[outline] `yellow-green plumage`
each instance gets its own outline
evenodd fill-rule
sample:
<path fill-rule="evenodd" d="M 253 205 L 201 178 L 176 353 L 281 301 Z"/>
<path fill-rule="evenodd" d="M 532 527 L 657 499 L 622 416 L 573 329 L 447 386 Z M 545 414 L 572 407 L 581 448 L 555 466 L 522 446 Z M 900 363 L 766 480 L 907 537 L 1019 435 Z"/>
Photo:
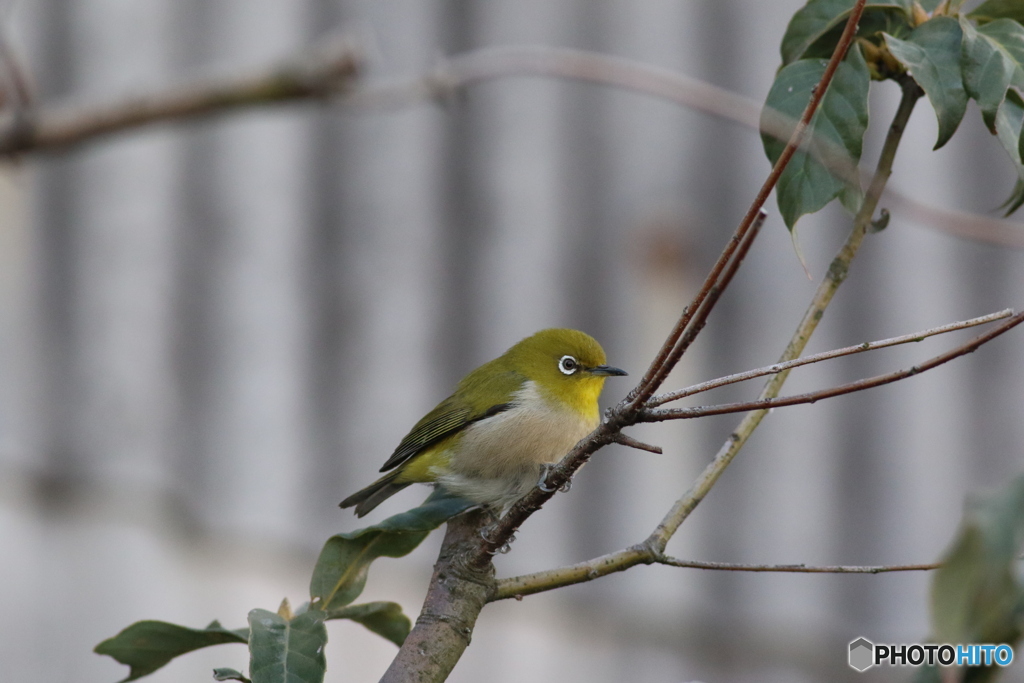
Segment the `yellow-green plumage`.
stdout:
<path fill-rule="evenodd" d="M 576 442 L 596 427 L 599 421 L 598 399 L 607 375 L 625 375 L 623 371 L 605 365 L 605 352 L 592 337 L 576 330 L 548 328 L 522 340 L 499 357 L 471 371 L 458 385 L 454 392 L 417 423 L 380 470 L 392 472 L 340 503 L 342 507 L 355 506 L 360 517 L 410 483 L 439 483 L 455 494 L 503 510 L 538 482 L 545 464 L 557 462 Z"/>

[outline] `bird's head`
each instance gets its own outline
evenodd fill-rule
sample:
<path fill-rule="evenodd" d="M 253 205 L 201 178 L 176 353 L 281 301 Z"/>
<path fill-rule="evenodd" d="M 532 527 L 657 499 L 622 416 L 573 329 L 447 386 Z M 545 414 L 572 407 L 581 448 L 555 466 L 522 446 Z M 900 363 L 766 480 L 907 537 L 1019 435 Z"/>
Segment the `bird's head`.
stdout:
<path fill-rule="evenodd" d="M 536 333 L 513 346 L 506 355 L 519 372 L 529 380 L 533 381 L 541 393 L 550 400 L 556 400 L 581 413 L 596 414 L 598 397 L 608 376 L 626 376 L 626 371 L 607 365 L 605 352 L 597 341 L 585 333 L 571 329 L 547 329 Z"/>

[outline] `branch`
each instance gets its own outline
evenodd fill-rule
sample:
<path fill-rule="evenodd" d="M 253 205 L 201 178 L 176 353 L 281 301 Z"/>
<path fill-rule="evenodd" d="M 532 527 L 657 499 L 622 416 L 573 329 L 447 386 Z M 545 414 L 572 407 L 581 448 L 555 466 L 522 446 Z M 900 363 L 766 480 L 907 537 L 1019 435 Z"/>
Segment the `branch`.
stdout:
<path fill-rule="evenodd" d="M 769 565 L 739 564 L 682 560 L 668 556 L 664 556 L 658 560 L 659 564 L 683 568 L 694 568 L 712 570 L 755 572 L 786 573 L 817 573 L 840 574 L 872 574 L 913 571 L 928 571 L 940 568 L 943 563 L 936 563 L 901 565 L 851 566 L 844 565 L 824 566 L 810 566 L 802 564 L 782 565 Z"/>
<path fill-rule="evenodd" d="M 347 105 L 367 108 L 409 106 L 424 101 L 446 101 L 456 93 L 478 83 L 494 79 L 531 76 L 561 78 L 624 89 L 661 99 L 735 123 L 782 140 L 789 139 L 798 121 L 754 100 L 668 69 L 619 57 L 581 50 L 538 46 L 502 46 L 471 51 L 442 60 L 431 72 L 414 78 L 367 85 L 354 90 L 343 99 Z M 911 219 L 958 237 L 1014 248 L 1024 248 L 1024 231 L 1018 222 L 933 207 L 891 189 L 886 193 Z M 857 183 L 858 169 L 844 148 L 827 137 L 809 135 L 798 149 L 809 154 L 831 172 L 850 183 Z"/>
<path fill-rule="evenodd" d="M 70 148 L 102 136 L 126 131 L 154 123 L 197 118 L 255 106 L 313 99 L 322 99 L 340 93 L 353 82 L 361 67 L 360 53 L 351 41 L 335 36 L 302 54 L 268 70 L 242 77 L 210 79 L 172 89 L 163 93 L 141 96 L 110 104 L 82 105 L 60 109 L 27 109 L 7 118 L 0 131 L 0 155 L 13 155 L 24 152 Z"/>
<path fill-rule="evenodd" d="M 497 601 L 511 598 L 520 599 L 525 596 L 586 582 L 642 564 L 658 564 L 675 567 L 725 571 L 788 573 L 874 574 L 896 572 L 933 570 L 939 567 L 941 563 L 903 565 L 859 566 L 810 566 L 802 564 L 773 565 L 761 564 L 741 564 L 683 560 L 662 554 L 651 548 L 641 544 L 573 565 L 500 580 L 489 601 Z"/>
<path fill-rule="evenodd" d="M 648 407 L 654 407 L 723 386 L 777 373 L 797 367 L 845 356 L 903 344 L 921 341 L 929 337 L 984 324 L 1009 317 L 1013 315 L 1012 309 L 1007 309 L 992 314 L 879 341 L 869 342 L 824 352 L 801 358 L 711 380 L 676 391 L 654 397 L 646 403 Z"/>
<path fill-rule="evenodd" d="M 464 560 L 471 552 L 477 539 L 478 530 L 487 514 L 479 509 L 460 515 L 448 521 L 445 536 L 423 606 L 415 625 L 382 678 L 380 683 L 411 683 L 415 681 L 444 681 L 469 644 L 477 616 L 494 590 L 493 566 L 489 562 L 481 567 L 469 567 Z"/>
<path fill-rule="evenodd" d="M 1008 331 L 1024 321 L 1024 311 L 1011 317 L 1004 323 L 958 347 L 910 368 L 868 378 L 818 391 L 780 398 L 762 398 L 755 401 L 677 409 L 646 410 L 641 412 L 640 421 L 653 422 L 675 419 L 683 419 L 740 412 L 757 411 L 764 411 L 772 408 L 812 403 L 828 398 L 856 392 L 890 383 L 919 374 L 974 351 L 982 345 Z"/>
<path fill-rule="evenodd" d="M 798 122 L 751 99 L 661 67 L 588 51 L 532 46 L 486 48 L 451 57 L 426 74 L 415 78 L 348 89 L 361 67 L 361 54 L 335 37 L 335 45 L 309 52 L 260 74 L 238 79 L 207 80 L 148 95 L 106 104 L 31 109 L 29 89 L 13 54 L 2 55 L 13 86 L 16 108 L 0 124 L 0 155 L 73 148 L 96 137 L 134 131 L 148 124 L 215 115 L 242 108 L 343 95 L 343 101 L 353 107 L 408 106 L 426 100 L 442 100 L 467 87 L 489 79 L 529 76 L 566 78 L 626 89 L 669 101 L 786 140 Z M 890 189 L 889 195 L 913 219 L 958 237 L 1015 248 L 1024 248 L 1024 234 L 1019 223 L 930 206 Z M 800 148 L 838 176 L 853 183 L 858 171 L 846 151 L 828 138 L 807 135 Z M 9 46 L 0 45 L 9 54 Z"/>
<path fill-rule="evenodd" d="M 890 175 L 898 146 L 914 106 L 923 93 L 911 79 L 903 81 L 903 95 L 886 137 L 874 176 L 857 215 L 849 237 L 831 264 L 825 278 L 819 286 L 804 316 L 781 357 L 779 362 L 787 362 L 800 356 L 837 290 L 846 279 L 850 264 L 861 246 L 880 196 Z M 758 410 L 748 414 L 719 450 L 712 462 L 708 464 L 691 487 L 672 507 L 646 542 L 663 552 L 668 541 L 684 521 L 711 489 L 767 414 L 767 410 Z M 762 400 L 776 397 L 789 374 L 789 370 L 785 370 L 771 377 L 759 396 Z"/>
<path fill-rule="evenodd" d="M 593 432 L 582 440 L 556 465 L 550 468 L 542 486 L 536 487 L 518 501 L 483 535 L 479 550 L 472 562 L 482 567 L 499 548 L 504 546 L 523 522 L 564 486 L 596 450 L 614 441 L 613 434 L 637 421 L 642 402 L 652 394 L 702 327 L 711 309 L 743 258 L 764 219 L 763 206 L 781 174 L 801 143 L 804 133 L 834 74 L 851 43 L 866 0 L 857 0 L 847 21 L 842 35 L 792 137 L 691 304 L 687 307 L 656 358 L 635 389 L 618 405 L 610 410 L 604 422 Z M 865 206 L 871 202 L 866 197 Z"/>

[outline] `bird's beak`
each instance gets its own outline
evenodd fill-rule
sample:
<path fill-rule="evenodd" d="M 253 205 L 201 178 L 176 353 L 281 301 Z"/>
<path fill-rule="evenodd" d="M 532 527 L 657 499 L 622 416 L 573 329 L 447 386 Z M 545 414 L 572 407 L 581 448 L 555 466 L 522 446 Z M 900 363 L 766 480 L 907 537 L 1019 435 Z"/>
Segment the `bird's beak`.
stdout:
<path fill-rule="evenodd" d="M 607 365 L 600 365 L 593 368 L 589 371 L 592 375 L 605 376 L 628 376 L 627 372 L 619 368 Z"/>

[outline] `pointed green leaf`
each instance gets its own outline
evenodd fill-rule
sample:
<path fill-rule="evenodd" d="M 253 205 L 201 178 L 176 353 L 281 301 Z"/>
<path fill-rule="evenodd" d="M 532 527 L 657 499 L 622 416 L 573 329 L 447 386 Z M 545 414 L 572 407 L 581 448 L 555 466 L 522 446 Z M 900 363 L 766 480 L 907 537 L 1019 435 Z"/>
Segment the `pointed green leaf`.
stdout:
<path fill-rule="evenodd" d="M 352 532 L 334 535 L 326 542 L 314 569 L 310 587 L 310 596 L 316 608 L 329 611 L 344 607 L 357 598 L 364 588 L 370 563 L 379 557 L 401 557 L 415 549 L 431 531 L 449 519 L 475 505 L 471 502 L 451 495 L 439 487 L 421 506 L 388 518 L 376 525 Z"/>
<path fill-rule="evenodd" d="M 1024 26 L 1015 21 L 1007 19 L 1001 19 L 977 28 L 977 32 L 988 39 L 995 48 L 999 50 L 1012 65 L 1011 85 L 1024 89 Z"/>
<path fill-rule="evenodd" d="M 905 41 L 886 34 L 885 42 L 893 56 L 905 66 L 910 74 L 926 93 L 937 115 L 939 126 L 939 134 L 935 149 L 942 147 L 952 136 L 966 112 L 967 99 L 961 67 L 961 48 L 963 33 L 957 20 L 950 17 L 940 16 L 927 21 L 916 28 Z"/>
<path fill-rule="evenodd" d="M 248 638 L 237 631 L 227 631 L 216 620 L 204 629 L 194 629 L 160 621 L 148 620 L 134 623 L 115 636 L 100 643 L 93 649 L 96 653 L 110 656 L 119 662 L 130 667 L 130 671 L 124 682 L 135 680 L 156 671 L 175 657 L 204 647 L 227 643 L 246 643 Z"/>
<path fill-rule="evenodd" d="M 327 640 L 327 632 L 324 624 L 325 614 L 320 611 L 311 611 L 296 616 L 289 621 L 277 614 L 264 609 L 254 609 L 249 614 L 250 634 L 250 675 L 253 683 L 322 683 L 326 668 L 324 650 Z"/>
<path fill-rule="evenodd" d="M 411 620 L 402 611 L 401 606 L 396 603 L 381 601 L 347 606 L 327 613 L 327 619 L 348 619 L 361 624 L 370 630 L 398 645 L 401 646 L 411 629 Z"/>
<path fill-rule="evenodd" d="M 1024 476 L 1017 478 L 1002 490 L 988 497 L 969 500 L 958 535 L 933 578 L 931 596 L 934 642 L 960 643 L 1003 643 L 1014 645 L 1020 639 L 1024 622 L 1024 588 L 1018 580 L 1018 557 L 1024 544 Z"/>
<path fill-rule="evenodd" d="M 1006 98 L 996 114 L 996 133 L 999 140 L 1010 157 L 1018 176 L 1017 182 L 1011 194 L 1002 207 L 1006 209 L 1006 215 L 1011 214 L 1024 203 L 1024 164 L 1022 164 L 1021 139 L 1021 131 L 1024 124 L 1024 101 L 1012 87 L 1007 93 Z"/>
<path fill-rule="evenodd" d="M 866 64 L 859 49 L 853 49 L 840 65 L 811 123 L 810 134 L 824 138 L 841 146 L 855 163 L 860 159 L 864 132 L 868 123 L 867 97 L 870 80 Z M 801 215 L 818 211 L 845 190 L 845 183 L 806 153 L 798 151 L 785 169 L 776 187 L 779 208 L 788 228 L 792 229 Z M 817 58 L 798 61 L 783 68 L 777 76 L 765 105 L 795 119 L 800 117 L 824 71 L 826 62 Z M 762 138 L 767 156 L 774 164 L 784 150 L 785 142 L 763 134 Z M 844 204 L 853 205 L 858 202 L 857 187 L 844 197 Z"/>
<path fill-rule="evenodd" d="M 810 0 L 806 5 L 795 13 L 790 21 L 782 41 L 781 52 L 784 66 L 811 55 L 806 54 L 813 44 L 817 46 L 814 56 L 831 54 L 855 0 Z M 905 22 L 911 11 L 912 0 L 868 0 L 857 35 L 870 35 L 881 28 L 868 28 L 879 21 L 894 22 Z M 827 35 L 831 35 L 830 45 L 818 43 Z M 894 16 L 883 17 L 886 13 Z"/>
<path fill-rule="evenodd" d="M 967 95 L 976 100 L 982 113 L 985 124 L 994 135 L 996 131 L 995 124 L 996 114 L 1004 99 L 1007 89 L 1016 76 L 1024 82 L 1024 71 L 1014 60 L 1011 54 L 996 37 L 988 35 L 984 31 L 977 29 L 965 19 L 961 17 L 960 22 L 963 33 L 962 56 L 963 80 Z M 1019 28 L 1024 38 L 1024 27 L 1007 20 L 1001 20 L 988 26 L 997 28 L 997 35 L 1002 33 L 998 25 L 1005 21 Z"/>
<path fill-rule="evenodd" d="M 967 15 L 969 17 L 975 20 L 980 24 L 991 22 L 1001 18 L 1005 18 L 1024 23 L 1024 4 L 1019 0 L 987 0 Z"/>
<path fill-rule="evenodd" d="M 235 680 L 244 683 L 251 683 L 250 679 L 245 676 L 240 672 L 231 668 L 217 668 L 213 670 L 214 681 L 222 681 Z"/>

